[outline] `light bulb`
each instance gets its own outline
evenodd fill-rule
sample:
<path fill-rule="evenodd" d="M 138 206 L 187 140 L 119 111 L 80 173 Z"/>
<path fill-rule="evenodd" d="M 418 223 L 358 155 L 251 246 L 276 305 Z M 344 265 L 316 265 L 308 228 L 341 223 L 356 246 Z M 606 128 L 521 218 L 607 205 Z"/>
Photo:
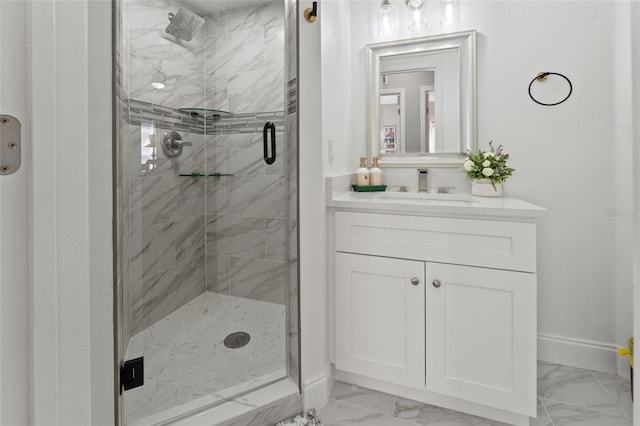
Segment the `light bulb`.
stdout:
<path fill-rule="evenodd" d="M 378 8 L 378 32 L 381 34 L 387 33 L 391 33 L 395 32 L 394 15 L 394 10 L 393 6 L 389 0 L 382 0 Z"/>
<path fill-rule="evenodd" d="M 405 1 L 410 17 L 410 24 L 408 29 L 411 31 L 420 31 L 423 24 L 426 26 L 422 19 L 421 10 L 424 5 L 424 0 L 407 0 Z"/>
<path fill-rule="evenodd" d="M 460 9 L 459 0 L 441 0 L 440 6 L 441 16 L 441 21 L 443 24 L 447 24 L 460 21 Z"/>

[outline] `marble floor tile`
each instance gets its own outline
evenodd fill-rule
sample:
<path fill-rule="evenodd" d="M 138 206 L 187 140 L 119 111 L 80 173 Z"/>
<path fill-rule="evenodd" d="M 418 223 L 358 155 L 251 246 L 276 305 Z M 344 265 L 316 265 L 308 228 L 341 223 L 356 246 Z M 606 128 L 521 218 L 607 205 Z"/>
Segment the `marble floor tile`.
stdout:
<path fill-rule="evenodd" d="M 414 424 L 412 423 L 397 419 L 390 416 L 331 399 L 326 406 L 319 410 L 318 416 L 324 426 L 408 426 Z"/>
<path fill-rule="evenodd" d="M 627 417 L 631 417 L 633 413 L 633 402 L 631 399 L 631 390 L 630 381 L 627 379 L 614 374 L 599 372 L 592 372 L 596 378 L 623 411 Z"/>
<path fill-rule="evenodd" d="M 600 384 L 589 370 L 547 363 L 538 362 L 538 396 L 543 400 L 549 400 L 591 409 L 613 416 L 626 416 L 622 410 Z"/>
<path fill-rule="evenodd" d="M 615 375 L 542 362 L 538 362 L 539 393 L 574 402 L 558 401 L 539 397 L 537 401 L 537 418 L 530 418 L 530 426 L 631 426 L 632 403 L 630 397 L 629 379 Z M 400 426 L 424 425 L 435 426 L 503 426 L 507 424 L 383 393 L 342 382 L 336 381 L 327 406 L 320 410 L 320 417 L 325 426 L 371 425 Z M 393 418 L 386 416 L 390 401 L 394 401 Z M 590 405 L 586 406 L 579 406 L 575 401 Z"/>
<path fill-rule="evenodd" d="M 411 400 L 399 397 L 396 399 L 395 412 L 395 417 L 422 425 L 437 426 L 509 426 L 504 423 L 475 416 Z"/>
<path fill-rule="evenodd" d="M 335 400 L 347 403 L 392 416 L 394 415 L 395 396 L 355 385 L 348 384 L 343 382 L 335 381 L 330 397 Z"/>
<path fill-rule="evenodd" d="M 553 424 L 540 398 L 537 398 L 537 418 L 530 418 L 530 426 L 553 426 Z"/>
<path fill-rule="evenodd" d="M 574 406 L 558 402 L 551 401 L 543 399 L 542 401 L 548 412 L 554 426 L 632 426 L 632 418 L 620 417 L 609 415 L 603 412 L 581 407 Z"/>

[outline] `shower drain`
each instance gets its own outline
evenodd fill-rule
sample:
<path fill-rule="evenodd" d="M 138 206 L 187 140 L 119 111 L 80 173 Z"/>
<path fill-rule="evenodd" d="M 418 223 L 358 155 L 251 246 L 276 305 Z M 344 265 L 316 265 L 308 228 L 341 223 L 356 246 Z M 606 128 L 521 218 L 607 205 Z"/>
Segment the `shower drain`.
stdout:
<path fill-rule="evenodd" d="M 235 332 L 228 335 L 224 340 L 224 345 L 228 348 L 235 349 L 240 348 L 244 346 L 249 343 L 250 339 L 250 335 L 245 332 Z"/>

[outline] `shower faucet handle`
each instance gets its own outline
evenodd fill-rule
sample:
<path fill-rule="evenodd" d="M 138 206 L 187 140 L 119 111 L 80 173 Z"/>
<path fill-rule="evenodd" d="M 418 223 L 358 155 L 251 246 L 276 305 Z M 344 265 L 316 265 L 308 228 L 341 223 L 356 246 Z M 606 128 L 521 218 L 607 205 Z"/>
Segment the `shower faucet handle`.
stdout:
<path fill-rule="evenodd" d="M 182 152 L 184 146 L 189 146 L 193 145 L 192 142 L 182 141 L 182 137 L 179 133 L 175 131 L 171 131 L 164 134 L 162 141 L 162 149 L 165 155 L 170 158 L 174 158 L 180 156 Z"/>

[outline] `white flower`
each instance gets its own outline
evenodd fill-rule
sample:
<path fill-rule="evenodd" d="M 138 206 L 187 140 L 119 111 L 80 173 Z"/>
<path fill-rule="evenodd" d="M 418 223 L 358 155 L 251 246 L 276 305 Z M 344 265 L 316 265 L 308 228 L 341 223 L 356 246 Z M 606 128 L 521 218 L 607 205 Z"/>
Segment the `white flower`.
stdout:
<path fill-rule="evenodd" d="M 489 160 L 485 160 L 482 164 L 482 166 L 486 168 L 490 166 L 491 165 L 491 161 Z"/>
<path fill-rule="evenodd" d="M 482 169 L 482 174 L 487 177 L 489 177 L 493 175 L 494 171 L 492 168 L 487 168 L 489 167 Z"/>
<path fill-rule="evenodd" d="M 475 165 L 473 161 L 469 160 L 467 160 L 464 164 L 464 168 L 466 171 L 470 171 L 473 170 L 474 166 Z"/>
<path fill-rule="evenodd" d="M 494 153 L 490 152 L 485 152 L 484 155 L 485 158 L 492 157 L 494 157 Z"/>

